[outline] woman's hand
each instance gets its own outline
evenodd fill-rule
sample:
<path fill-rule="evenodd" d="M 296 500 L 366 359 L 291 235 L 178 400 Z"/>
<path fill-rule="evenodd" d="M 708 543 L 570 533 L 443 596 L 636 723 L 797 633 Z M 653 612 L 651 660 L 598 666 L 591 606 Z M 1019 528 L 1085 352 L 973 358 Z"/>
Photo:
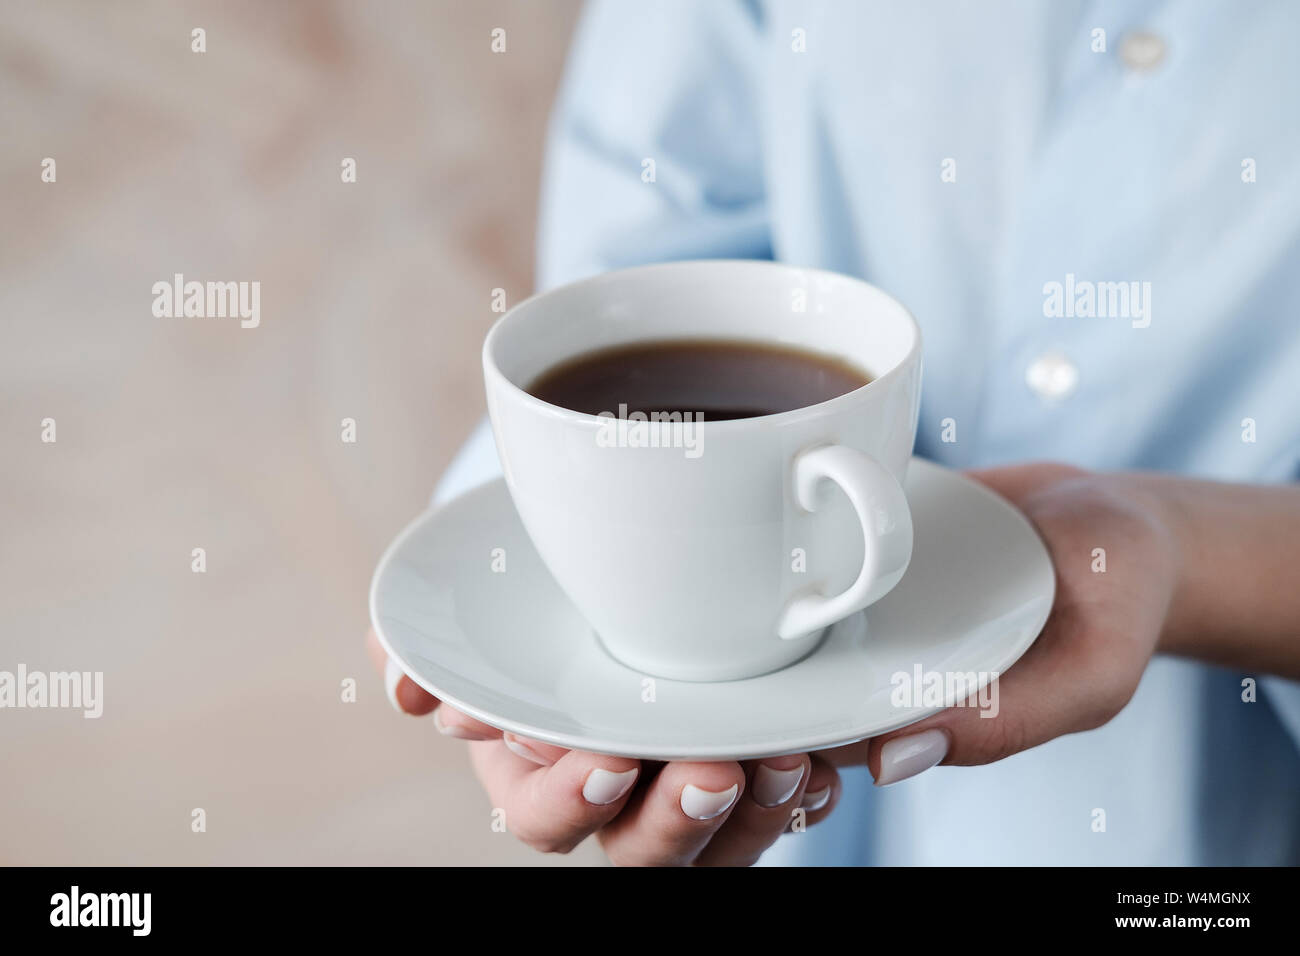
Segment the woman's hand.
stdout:
<path fill-rule="evenodd" d="M 832 811 L 840 788 L 834 765 L 868 764 L 878 785 L 897 782 L 938 763 L 975 764 L 991 762 L 1064 734 L 1096 727 L 1113 717 L 1128 701 L 1156 647 L 1177 577 L 1177 552 L 1152 503 L 1130 489 L 1111 486 L 1104 478 L 1063 466 L 1037 465 L 980 472 L 974 475 L 1022 509 L 1043 535 L 1058 573 L 1057 599 L 1046 629 L 1016 666 L 1000 679 L 999 715 L 989 720 L 973 707 L 952 708 L 895 733 L 830 751 L 750 762 L 649 764 L 630 759 L 566 750 L 501 732 L 440 703 L 408 679 L 385 655 L 372 631 L 367 642 L 377 665 L 385 671 L 390 700 L 405 714 L 430 715 L 442 734 L 470 741 L 471 760 L 494 808 L 504 809 L 507 828 L 528 845 L 545 852 L 568 852 L 594 832 L 614 863 L 635 865 L 750 864 L 784 832 L 801 806 L 810 826 Z M 1094 548 L 1106 549 L 1106 573 L 1092 572 Z"/>
<path fill-rule="evenodd" d="M 1021 659 L 998 680 L 998 713 L 990 719 L 974 706 L 954 707 L 900 730 L 823 754 L 837 765 L 866 763 L 878 785 L 892 784 L 938 764 L 971 765 L 991 763 L 1066 734 L 1093 729 L 1111 720 L 1130 700 L 1151 657 L 1157 650 L 1180 578 L 1182 563 L 1179 541 L 1162 501 L 1146 481 L 1135 476 L 1094 474 L 1063 465 L 1039 464 L 972 472 L 975 477 L 1018 507 L 1033 523 L 1046 544 L 1056 571 L 1057 591 L 1053 609 L 1042 633 Z"/>
<path fill-rule="evenodd" d="M 387 657 L 372 630 L 366 644 L 376 666 L 384 672 L 390 701 L 402 712 L 418 716 L 429 715 L 442 734 L 469 741 L 471 761 L 493 807 L 504 811 L 506 828 L 530 846 L 544 852 L 568 852 L 594 833 L 612 862 L 623 865 L 749 865 L 793 823 L 812 825 L 829 815 L 839 794 L 838 772 L 821 756 L 805 754 L 743 762 L 675 762 L 666 764 L 566 750 L 499 731 L 442 704 L 412 682 Z"/>
<path fill-rule="evenodd" d="M 1035 464 L 970 473 L 1023 511 L 1042 536 L 1055 566 L 1058 592 L 1044 632 L 998 683 L 998 713 L 990 719 L 974 706 L 954 707 L 900 730 L 830 751 L 751 762 L 642 764 L 635 760 L 568 751 L 505 734 L 442 705 L 388 663 L 373 633 L 368 641 L 378 667 L 387 669 L 391 700 L 410 714 L 432 714 L 442 733 L 471 741 L 472 760 L 494 806 L 505 809 L 508 828 L 537 849 L 565 852 L 595 832 L 613 861 L 626 864 L 743 864 L 752 862 L 785 830 L 801 806 L 810 826 L 829 815 L 840 792 L 835 766 L 866 764 L 878 785 L 894 784 L 937 764 L 973 765 L 990 763 L 1064 735 L 1106 724 L 1128 703 L 1156 650 L 1293 678 L 1300 677 L 1300 588 L 1295 587 L 1295 568 L 1300 566 L 1300 488 L 1216 484 L 1157 475 L 1091 473 L 1063 465 Z"/>
<path fill-rule="evenodd" d="M 899 731 L 822 754 L 836 764 L 867 763 L 878 786 L 897 782 L 936 764 L 973 765 L 990 763 L 1063 735 L 1095 728 L 1112 719 L 1130 700 L 1151 657 L 1158 651 L 1262 674 L 1300 679 L 1300 509 L 1300 487 L 1228 484 L 1143 473 L 1092 473 L 1050 463 L 978 471 L 971 474 L 1009 500 L 1031 520 L 1047 545 L 1056 571 L 1057 591 L 1054 608 L 1041 636 L 999 681 L 998 716 L 986 719 L 976 707 L 951 708 Z"/>

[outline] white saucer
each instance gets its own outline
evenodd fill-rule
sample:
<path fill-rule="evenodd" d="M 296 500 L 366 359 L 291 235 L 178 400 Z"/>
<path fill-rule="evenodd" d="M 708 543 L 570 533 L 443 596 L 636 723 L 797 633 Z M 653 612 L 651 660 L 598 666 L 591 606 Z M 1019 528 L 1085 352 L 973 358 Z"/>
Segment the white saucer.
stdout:
<path fill-rule="evenodd" d="M 705 760 L 750 758 L 834 747 L 896 729 L 936 712 L 941 706 L 898 706 L 891 700 L 894 674 L 971 672 L 1004 673 L 1036 639 L 1052 607 L 1056 580 L 1047 551 L 1030 524 L 1012 506 L 974 481 L 928 461 L 912 459 L 905 486 L 915 525 L 914 555 L 903 581 L 880 602 L 834 626 L 815 652 L 783 670 L 747 680 L 707 684 L 654 679 L 652 703 L 645 700 L 648 678 L 611 659 L 541 562 L 520 523 L 503 480 L 482 486 L 417 519 L 398 536 L 379 563 L 371 588 L 371 616 L 383 645 L 413 681 L 452 706 L 501 729 L 564 747 L 651 759 Z M 504 549 L 505 571 L 493 571 L 495 549 Z"/>

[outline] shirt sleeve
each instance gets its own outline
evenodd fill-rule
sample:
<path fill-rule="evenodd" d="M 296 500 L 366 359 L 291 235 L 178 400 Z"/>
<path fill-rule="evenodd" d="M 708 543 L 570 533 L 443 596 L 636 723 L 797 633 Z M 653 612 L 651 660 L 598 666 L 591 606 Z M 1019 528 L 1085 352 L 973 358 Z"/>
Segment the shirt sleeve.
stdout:
<path fill-rule="evenodd" d="M 680 0 L 651 4 L 599 0 L 587 8 L 579 24 L 549 128 L 538 228 L 538 287 L 544 288 L 619 267 L 689 258 L 771 258 L 772 250 L 764 192 L 762 134 L 757 106 L 762 18 L 755 2 Z"/>

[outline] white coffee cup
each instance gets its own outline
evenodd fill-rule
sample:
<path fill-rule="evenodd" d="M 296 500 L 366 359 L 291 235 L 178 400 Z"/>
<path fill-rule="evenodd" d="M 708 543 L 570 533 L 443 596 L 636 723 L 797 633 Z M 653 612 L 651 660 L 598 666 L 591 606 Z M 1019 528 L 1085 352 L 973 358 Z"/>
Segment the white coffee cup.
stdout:
<path fill-rule="evenodd" d="M 912 520 L 901 486 L 915 439 L 921 383 L 921 337 L 915 321 L 899 302 L 865 282 L 837 274 L 768 262 L 711 260 L 663 264 L 617 271 L 547 291 L 514 306 L 491 330 L 482 349 L 488 407 L 506 480 L 523 525 L 550 571 L 615 659 L 647 675 L 700 682 L 756 676 L 790 664 L 812 650 L 828 626 L 880 599 L 902 579 L 912 551 Z M 631 343 L 691 339 L 737 340 L 789 346 L 840 358 L 870 374 L 870 384 L 825 402 L 777 415 L 702 423 L 619 422 L 545 403 L 525 391 L 539 376 L 561 362 L 595 350 Z"/>

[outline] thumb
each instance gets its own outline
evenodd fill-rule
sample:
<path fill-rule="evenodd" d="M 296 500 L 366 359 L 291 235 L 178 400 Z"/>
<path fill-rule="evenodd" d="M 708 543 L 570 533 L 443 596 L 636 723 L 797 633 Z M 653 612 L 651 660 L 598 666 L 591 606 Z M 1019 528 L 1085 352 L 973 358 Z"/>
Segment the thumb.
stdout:
<path fill-rule="evenodd" d="M 866 764 L 878 787 L 896 783 L 937 765 L 981 765 L 995 762 L 1063 735 L 1099 727 L 1121 709 L 1131 693 L 1126 681 L 1116 681 L 1116 675 L 1089 663 L 1076 651 L 1080 644 L 1061 638 L 1061 627 L 1049 627 L 1013 669 L 991 681 L 984 689 L 932 716 L 904 728 L 825 753 L 833 764 Z"/>

